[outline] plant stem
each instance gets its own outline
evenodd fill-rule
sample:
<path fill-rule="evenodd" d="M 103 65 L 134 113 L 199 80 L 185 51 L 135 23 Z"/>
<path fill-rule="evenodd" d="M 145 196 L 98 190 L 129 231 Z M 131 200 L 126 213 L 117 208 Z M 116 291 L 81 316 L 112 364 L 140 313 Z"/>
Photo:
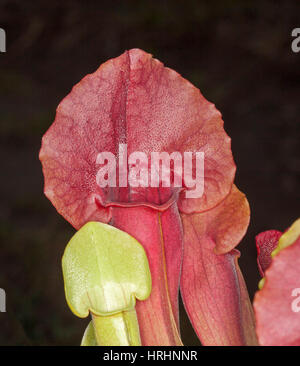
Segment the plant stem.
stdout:
<path fill-rule="evenodd" d="M 141 342 L 140 338 L 139 327 L 136 312 L 134 308 L 133 310 L 121 312 L 116 314 L 105 316 L 100 316 L 92 314 L 92 318 L 96 339 L 99 346 L 141 346 Z"/>

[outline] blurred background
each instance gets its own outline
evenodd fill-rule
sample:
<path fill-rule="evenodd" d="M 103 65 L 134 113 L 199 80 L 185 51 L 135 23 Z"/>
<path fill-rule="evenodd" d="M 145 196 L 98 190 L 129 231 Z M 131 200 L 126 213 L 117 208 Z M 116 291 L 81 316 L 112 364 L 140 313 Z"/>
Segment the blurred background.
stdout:
<path fill-rule="evenodd" d="M 0 0 L 0 28 L 5 29 L 7 36 L 7 53 L 0 53 L 0 153 L 2 170 L 0 186 L 0 288 L 5 289 L 7 296 L 7 313 L 0 313 L 0 345 L 78 345 L 87 322 L 72 315 L 65 302 L 60 260 L 64 249 L 75 230 L 56 211 L 43 194 L 43 178 L 38 156 L 42 136 L 54 120 L 56 107 L 61 100 L 82 77 L 96 70 L 101 63 L 131 48 L 140 48 L 151 53 L 166 65 L 176 70 L 198 87 L 207 99 L 214 102 L 223 115 L 226 131 L 232 138 L 232 147 L 237 167 L 236 185 L 247 195 L 252 211 L 251 223 L 247 234 L 238 249 L 242 252 L 240 263 L 252 299 L 259 279 L 256 263 L 255 234 L 268 229 L 285 230 L 300 214 L 299 206 L 300 198 L 299 180 L 300 176 L 300 67 L 300 55 L 291 51 L 292 29 L 300 26 L 300 1 L 243 1 L 239 0 L 207 1 L 66 1 Z M 182 309 L 182 334 L 184 343 L 190 345 L 199 344 Z"/>

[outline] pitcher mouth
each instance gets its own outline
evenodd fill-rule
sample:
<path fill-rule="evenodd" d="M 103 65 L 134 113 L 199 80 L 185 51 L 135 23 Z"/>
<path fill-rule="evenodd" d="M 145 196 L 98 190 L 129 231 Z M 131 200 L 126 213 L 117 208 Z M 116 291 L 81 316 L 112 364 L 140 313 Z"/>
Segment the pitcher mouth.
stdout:
<path fill-rule="evenodd" d="M 103 199 L 102 194 L 95 196 L 95 202 L 98 207 L 103 209 L 104 208 L 114 207 L 127 208 L 142 206 L 151 208 L 157 211 L 161 212 L 165 211 L 176 202 L 178 201 L 180 193 L 186 188 L 179 188 L 181 189 L 176 188 L 173 192 L 170 197 L 160 202 L 152 202 L 145 199 L 139 199 L 127 201 Z M 160 190 L 157 189 L 158 195 Z"/>

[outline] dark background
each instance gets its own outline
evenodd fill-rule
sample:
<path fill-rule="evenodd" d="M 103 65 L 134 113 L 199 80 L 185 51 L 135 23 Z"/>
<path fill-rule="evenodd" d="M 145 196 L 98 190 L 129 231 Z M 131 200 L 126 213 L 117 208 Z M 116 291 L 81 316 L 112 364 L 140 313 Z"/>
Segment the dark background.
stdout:
<path fill-rule="evenodd" d="M 0 0 L 0 27 L 5 29 L 7 34 L 7 53 L 0 53 L 0 145 L 1 169 L 0 192 L 0 286 L 7 292 L 7 313 L 0 313 L 0 345 L 79 345 L 87 321 L 72 316 L 65 302 L 60 260 L 65 246 L 74 232 L 71 226 L 58 214 L 43 194 L 43 179 L 38 153 L 42 136 L 54 119 L 56 107 L 61 100 L 83 76 L 96 70 L 101 63 L 122 53 L 127 49 L 137 47 L 149 52 L 199 87 L 206 98 L 214 102 L 223 115 L 226 131 L 232 138 L 232 147 L 237 166 L 236 184 L 247 195 L 252 211 L 251 225 L 245 238 L 239 246 L 242 253 L 240 263 L 252 298 L 256 290 L 259 277 L 256 264 L 255 235 L 261 231 L 274 228 L 284 230 L 299 216 L 300 138 L 299 108 L 300 55 L 291 51 L 291 30 L 300 26 L 300 1 L 174 1 L 30 1 Z M 184 314 L 181 319 L 184 344 L 198 344 Z"/>

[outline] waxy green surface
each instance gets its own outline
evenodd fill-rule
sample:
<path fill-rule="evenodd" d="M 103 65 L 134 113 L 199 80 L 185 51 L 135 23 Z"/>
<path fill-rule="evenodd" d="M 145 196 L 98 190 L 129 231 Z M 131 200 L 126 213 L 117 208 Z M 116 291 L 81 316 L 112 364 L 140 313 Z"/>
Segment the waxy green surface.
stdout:
<path fill-rule="evenodd" d="M 81 344 L 81 346 L 96 346 L 100 345 L 119 346 L 141 346 L 141 341 L 139 331 L 139 327 L 136 312 L 135 310 L 131 310 L 108 316 L 93 316 L 85 331 Z"/>
<path fill-rule="evenodd" d="M 91 222 L 85 225 L 75 234 L 66 247 L 62 261 L 66 298 L 69 306 L 73 313 L 80 317 L 87 317 L 90 312 L 96 315 L 104 316 L 134 309 L 136 298 L 144 301 L 151 293 L 151 276 L 147 258 L 144 250 L 137 240 L 126 233 L 106 224 Z"/>
<path fill-rule="evenodd" d="M 92 321 L 90 321 L 85 331 L 81 342 L 81 346 L 98 346 Z"/>
<path fill-rule="evenodd" d="M 141 345 L 139 326 L 135 309 L 136 298 L 140 300 L 144 300 L 149 297 L 151 290 L 151 276 L 148 261 L 143 247 L 130 235 L 111 226 L 97 222 L 90 222 L 85 225 L 75 234 L 66 247 L 62 260 L 66 299 L 70 308 L 74 314 L 80 317 L 86 317 L 91 313 L 92 319 L 85 332 L 81 344 L 83 346 L 95 346 L 99 345 L 114 346 L 120 346 Z"/>

